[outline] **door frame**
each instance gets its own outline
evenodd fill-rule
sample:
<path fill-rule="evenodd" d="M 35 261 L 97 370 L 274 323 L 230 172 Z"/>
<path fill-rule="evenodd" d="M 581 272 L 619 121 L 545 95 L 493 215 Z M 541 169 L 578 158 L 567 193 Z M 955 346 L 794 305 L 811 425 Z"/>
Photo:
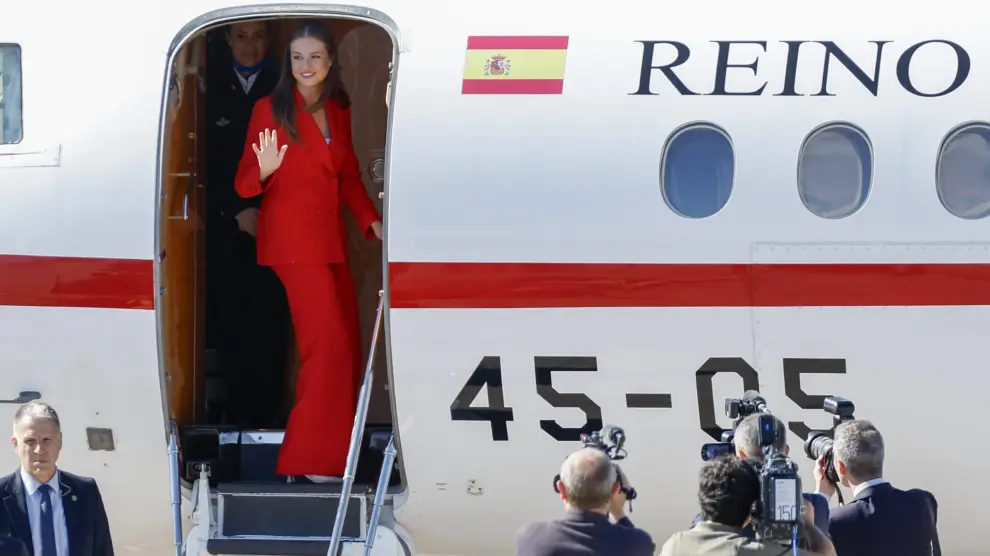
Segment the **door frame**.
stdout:
<path fill-rule="evenodd" d="M 303 6 L 296 4 L 273 3 L 269 5 L 240 6 L 215 10 L 203 14 L 187 22 L 175 35 L 169 47 L 163 71 L 157 145 L 155 193 L 154 248 L 154 281 L 157 297 L 155 307 L 156 315 L 159 383 L 164 420 L 162 424 L 166 439 L 172 431 L 168 394 L 165 339 L 161 299 L 165 288 L 162 266 L 162 228 L 165 206 L 162 199 L 165 183 L 163 172 L 167 171 L 164 156 L 169 134 L 167 119 L 169 108 L 169 90 L 173 85 L 172 68 L 179 53 L 194 37 L 213 27 L 238 21 L 263 18 L 310 17 L 358 20 L 376 25 L 388 33 L 393 45 L 390 80 L 386 92 L 386 101 L 388 107 L 383 188 L 382 288 L 384 297 L 383 319 L 387 380 L 392 383 L 391 347 L 389 334 L 388 255 L 388 189 L 391 166 L 392 133 L 396 90 L 395 80 L 399 67 L 399 55 L 402 43 L 398 25 L 390 16 L 378 10 L 361 6 L 334 4 Z M 395 398 L 390 388 L 389 393 L 396 448 L 401 452 L 399 433 L 395 420 Z"/>

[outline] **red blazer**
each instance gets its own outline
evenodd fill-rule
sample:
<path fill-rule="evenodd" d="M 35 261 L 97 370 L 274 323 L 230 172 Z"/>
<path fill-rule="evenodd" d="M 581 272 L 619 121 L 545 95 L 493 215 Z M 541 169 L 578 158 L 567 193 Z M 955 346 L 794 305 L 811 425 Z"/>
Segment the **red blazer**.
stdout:
<path fill-rule="evenodd" d="M 271 97 L 263 97 L 256 102 L 249 124 L 247 138 L 235 179 L 235 188 L 240 197 L 249 198 L 264 193 L 260 210 L 257 234 L 258 264 L 268 266 L 297 263 L 346 263 L 346 231 L 340 213 L 342 201 L 346 204 L 367 239 L 375 238 L 371 224 L 381 218 L 364 187 L 352 145 L 350 110 L 341 108 L 336 100 L 328 100 L 325 110 L 329 123 L 331 142 L 327 145 L 312 115 L 304 110 L 304 102 L 300 93 L 296 91 L 296 124 L 300 143 L 294 142 L 284 130 L 276 124 L 271 112 Z M 252 147 L 266 128 L 277 131 L 279 146 L 288 143 L 288 147 L 280 166 L 262 186 L 259 180 L 260 172 L 256 155 Z"/>

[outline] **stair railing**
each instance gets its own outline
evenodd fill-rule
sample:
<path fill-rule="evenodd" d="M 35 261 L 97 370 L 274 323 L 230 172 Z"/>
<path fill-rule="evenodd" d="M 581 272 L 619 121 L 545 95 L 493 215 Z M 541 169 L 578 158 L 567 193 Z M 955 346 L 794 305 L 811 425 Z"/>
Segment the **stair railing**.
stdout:
<path fill-rule="evenodd" d="M 383 304 L 384 300 L 383 291 L 379 290 L 379 299 L 368 356 L 354 420 L 344 475 L 340 493 L 340 497 L 329 546 L 326 556 L 336 556 L 341 539 L 348 504 L 358 461 L 358 457 L 363 440 L 374 375 L 374 365 L 376 350 L 379 340 L 383 317 Z"/>
<path fill-rule="evenodd" d="M 376 532 L 380 517 L 380 513 L 384 504 L 384 500 L 387 490 L 397 452 L 394 441 L 394 431 L 384 451 L 384 458 L 373 502 L 373 508 L 369 522 L 364 548 L 364 556 L 370 556 L 372 551 Z"/>
<path fill-rule="evenodd" d="M 170 491 L 173 514 L 173 539 L 176 556 L 183 556 L 183 545 L 181 507 L 181 501 L 178 436 L 178 428 L 176 422 L 171 420 L 170 425 L 169 441 L 167 450 L 169 458 L 170 476 Z"/>

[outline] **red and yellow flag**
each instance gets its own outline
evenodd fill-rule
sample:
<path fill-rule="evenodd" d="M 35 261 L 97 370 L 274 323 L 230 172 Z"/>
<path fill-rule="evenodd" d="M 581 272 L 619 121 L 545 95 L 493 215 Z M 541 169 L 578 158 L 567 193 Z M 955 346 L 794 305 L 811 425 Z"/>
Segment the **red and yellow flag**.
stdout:
<path fill-rule="evenodd" d="M 471 36 L 468 40 L 462 87 L 462 94 L 562 94 L 568 43 L 568 36 Z"/>

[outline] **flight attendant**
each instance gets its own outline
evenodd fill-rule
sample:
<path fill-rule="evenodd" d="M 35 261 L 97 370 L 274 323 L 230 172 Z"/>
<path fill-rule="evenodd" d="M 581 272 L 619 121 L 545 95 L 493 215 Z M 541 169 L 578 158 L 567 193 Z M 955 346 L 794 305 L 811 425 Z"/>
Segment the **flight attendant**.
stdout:
<path fill-rule="evenodd" d="M 258 264 L 272 267 L 286 289 L 301 362 L 296 385 L 296 395 L 275 473 L 288 476 L 306 476 L 314 482 L 339 481 L 344 471 L 355 410 L 361 354 L 356 294 L 346 259 L 344 222 L 339 211 L 346 204 L 367 239 L 382 238 L 382 220 L 364 187 L 351 141 L 351 125 L 348 95 L 342 87 L 334 37 L 329 27 L 321 21 L 303 21 L 293 30 L 274 92 L 256 102 L 235 183 L 238 194 L 246 199 L 263 194 L 257 230 Z"/>

